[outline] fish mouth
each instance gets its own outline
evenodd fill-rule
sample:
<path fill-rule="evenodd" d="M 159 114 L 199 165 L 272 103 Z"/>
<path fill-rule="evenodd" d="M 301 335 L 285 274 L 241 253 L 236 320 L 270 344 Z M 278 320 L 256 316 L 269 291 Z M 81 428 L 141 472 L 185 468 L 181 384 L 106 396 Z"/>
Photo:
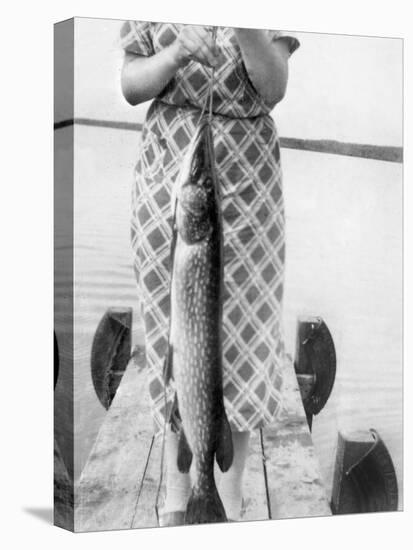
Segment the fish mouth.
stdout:
<path fill-rule="evenodd" d="M 202 146 L 202 141 L 207 141 L 204 134 L 209 124 L 207 119 L 203 118 L 196 129 L 186 152 L 183 158 L 183 162 L 180 174 L 175 182 L 172 189 L 171 198 L 172 212 L 174 212 L 178 201 L 184 187 L 190 183 L 187 183 L 193 181 L 193 165 L 198 163 L 194 160 L 197 155 L 197 149 Z"/>
<path fill-rule="evenodd" d="M 189 245 L 199 243 L 208 238 L 214 231 L 214 226 L 221 226 L 220 204 L 221 198 L 214 161 L 214 150 L 210 123 L 207 118 L 203 118 L 199 123 L 183 158 L 182 167 L 173 187 L 171 197 L 172 212 L 175 222 L 175 228 L 185 242 Z"/>

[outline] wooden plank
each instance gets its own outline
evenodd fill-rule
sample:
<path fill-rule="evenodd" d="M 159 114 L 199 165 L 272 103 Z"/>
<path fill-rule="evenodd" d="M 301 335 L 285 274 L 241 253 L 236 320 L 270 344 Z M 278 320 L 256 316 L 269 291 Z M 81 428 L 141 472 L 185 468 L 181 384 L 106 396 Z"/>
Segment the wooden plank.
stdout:
<path fill-rule="evenodd" d="M 285 383 L 285 413 L 279 427 L 264 430 L 264 443 L 268 460 L 267 469 L 269 477 L 270 504 L 272 511 L 272 518 L 305 517 L 331 514 L 324 487 L 320 476 L 318 462 L 315 456 L 312 441 L 301 400 L 300 394 L 291 359 L 286 362 L 284 371 Z M 244 476 L 244 504 L 240 521 L 264 520 L 269 518 L 263 467 L 263 460 L 259 432 L 251 433 L 250 449 Z M 161 440 L 154 447 L 137 512 L 134 527 L 151 526 L 156 525 L 154 514 L 155 499 L 160 473 Z M 216 479 L 219 485 L 219 469 L 215 467 Z M 160 503 L 162 508 L 162 497 Z"/>
<path fill-rule="evenodd" d="M 285 137 L 280 139 L 280 143 L 281 147 L 306 151 L 322 153 L 333 154 L 377 160 L 400 163 L 403 162 L 403 148 L 395 146 L 386 146 L 345 142 L 325 139 L 317 140 L 297 138 L 289 138 Z"/>
<path fill-rule="evenodd" d="M 75 531 L 85 531 L 119 529 L 126 529 L 131 527 L 136 500 L 151 445 L 153 432 L 150 416 L 145 370 L 138 370 L 134 363 L 130 362 L 107 416 L 100 430 L 94 446 L 75 490 Z"/>
<path fill-rule="evenodd" d="M 292 363 L 288 361 L 284 369 L 286 404 L 286 411 L 280 426 L 263 429 L 263 440 L 272 518 L 277 519 L 322 516 L 331 515 L 331 511 L 320 473 L 318 462 L 316 457 Z"/>
<path fill-rule="evenodd" d="M 152 444 L 153 435 L 144 368 L 139 369 L 131 362 L 126 372 L 91 453 L 76 490 L 75 529 L 81 531 L 151 527 L 156 526 L 155 500 L 159 482 L 162 438 L 158 437 Z M 278 427 L 263 429 L 263 436 L 272 518 L 302 517 L 331 514 L 322 483 L 291 360 L 285 365 L 285 380 L 286 412 Z M 260 435 L 258 430 L 251 435 L 250 451 L 244 476 L 244 503 L 241 521 L 262 520 L 269 518 Z M 162 509 L 164 488 L 163 486 L 158 508 Z"/>
<path fill-rule="evenodd" d="M 247 458 L 246 469 L 244 475 L 244 493 L 245 497 L 241 514 L 241 521 L 248 521 L 268 519 L 268 514 L 265 483 L 264 484 L 262 455 L 258 432 L 254 432 L 251 436 L 249 457 Z M 143 483 L 142 492 L 140 496 L 138 505 L 134 514 L 135 518 L 133 523 L 133 527 L 152 527 L 157 525 L 157 520 L 155 512 L 156 496 L 159 484 L 161 456 L 162 438 L 160 437 L 155 440 L 151 456 Z M 162 510 L 165 493 L 165 486 L 162 484 L 159 501 L 159 509 Z M 217 464 L 215 467 L 215 474 L 217 485 L 219 487 L 220 472 Z M 164 480 L 166 473 L 164 468 Z"/>

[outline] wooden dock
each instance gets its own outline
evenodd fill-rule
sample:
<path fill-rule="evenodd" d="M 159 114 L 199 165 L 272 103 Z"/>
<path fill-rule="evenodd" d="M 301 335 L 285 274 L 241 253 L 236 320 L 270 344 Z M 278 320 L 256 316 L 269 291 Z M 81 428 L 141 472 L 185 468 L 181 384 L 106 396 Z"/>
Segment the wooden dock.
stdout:
<path fill-rule="evenodd" d="M 125 373 L 75 490 L 75 528 L 76 532 L 152 527 L 157 526 L 155 507 L 156 492 L 160 475 L 161 437 L 154 438 L 149 407 L 145 367 L 131 361 Z M 330 515 L 331 511 L 321 477 L 299 392 L 292 362 L 288 361 L 285 367 L 287 413 L 279 426 L 253 432 L 244 480 L 244 502 L 242 521 L 320 516 Z"/>

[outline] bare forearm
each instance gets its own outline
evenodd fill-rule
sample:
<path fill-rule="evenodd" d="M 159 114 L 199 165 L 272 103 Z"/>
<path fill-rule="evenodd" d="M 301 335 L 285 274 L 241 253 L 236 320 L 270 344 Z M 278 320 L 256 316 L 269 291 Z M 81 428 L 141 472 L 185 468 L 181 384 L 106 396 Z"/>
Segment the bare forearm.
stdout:
<path fill-rule="evenodd" d="M 125 54 L 124 64 L 122 70 L 121 84 L 124 97 L 130 104 L 135 105 L 151 99 L 158 95 L 165 87 L 175 74 L 180 65 L 172 45 L 150 57 L 139 56 L 134 54 Z"/>
<path fill-rule="evenodd" d="M 121 85 L 123 93 L 127 101 L 133 105 L 152 99 L 160 93 L 174 76 L 179 68 L 184 66 L 191 60 L 198 62 L 209 67 L 217 66 L 220 60 L 219 53 L 210 33 L 202 27 L 188 25 L 183 28 L 176 39 L 171 45 L 149 57 L 141 56 L 126 52 L 122 73 Z"/>
<path fill-rule="evenodd" d="M 286 89 L 288 78 L 288 51 L 285 44 L 281 43 L 277 44 L 271 43 L 268 35 L 265 31 L 253 29 L 235 29 L 235 33 L 239 44 L 246 69 L 251 80 L 257 90 L 268 104 L 272 106 L 279 102 L 284 96 Z"/>

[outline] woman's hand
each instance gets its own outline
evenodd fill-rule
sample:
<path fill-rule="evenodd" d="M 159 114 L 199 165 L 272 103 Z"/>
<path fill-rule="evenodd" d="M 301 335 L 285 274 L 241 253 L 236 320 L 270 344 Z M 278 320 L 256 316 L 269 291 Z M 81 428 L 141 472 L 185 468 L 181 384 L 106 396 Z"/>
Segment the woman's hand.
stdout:
<path fill-rule="evenodd" d="M 178 36 L 172 44 L 151 56 L 147 57 L 129 53 L 125 54 L 121 77 L 121 84 L 124 97 L 130 104 L 135 105 L 156 97 L 174 76 L 179 68 L 185 66 L 191 59 L 209 67 L 215 67 L 222 63 L 222 57 L 214 43 L 211 33 L 201 26 L 184 26 Z"/>
<path fill-rule="evenodd" d="M 213 40 L 211 33 L 203 27 L 187 25 L 183 27 L 180 33 L 174 42 L 170 47 L 175 60 L 179 67 L 186 65 L 191 59 L 211 68 L 216 67 L 221 63 L 221 56 Z"/>

